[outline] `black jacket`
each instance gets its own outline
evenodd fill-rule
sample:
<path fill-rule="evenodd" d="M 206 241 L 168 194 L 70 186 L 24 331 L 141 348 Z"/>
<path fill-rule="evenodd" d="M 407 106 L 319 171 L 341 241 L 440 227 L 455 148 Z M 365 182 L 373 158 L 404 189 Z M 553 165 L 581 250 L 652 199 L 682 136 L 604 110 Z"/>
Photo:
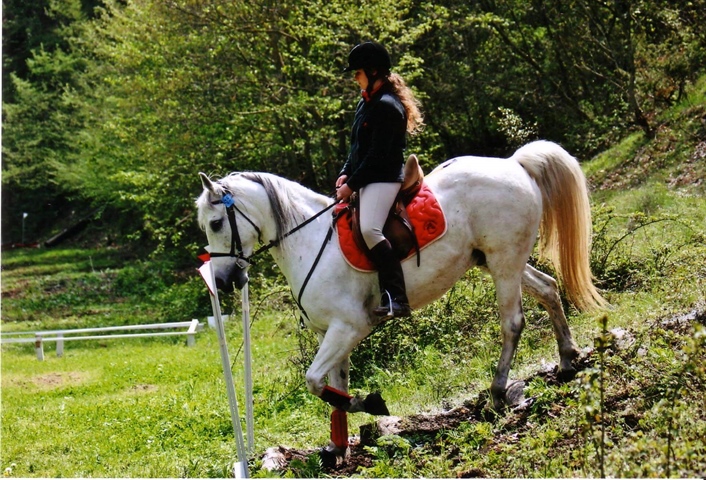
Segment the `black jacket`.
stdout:
<path fill-rule="evenodd" d="M 357 106 L 351 134 L 351 149 L 340 175 L 348 175 L 347 184 L 354 192 L 371 183 L 382 182 L 403 182 L 403 151 L 406 146 L 406 113 L 400 99 L 384 86 L 368 101 L 361 99 Z"/>

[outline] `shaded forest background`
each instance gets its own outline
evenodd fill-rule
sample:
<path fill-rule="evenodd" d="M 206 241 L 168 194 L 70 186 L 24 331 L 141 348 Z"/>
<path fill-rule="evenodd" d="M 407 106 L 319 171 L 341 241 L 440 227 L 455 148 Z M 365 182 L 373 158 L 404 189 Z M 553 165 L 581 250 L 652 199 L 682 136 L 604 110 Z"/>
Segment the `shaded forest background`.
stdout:
<path fill-rule="evenodd" d="M 349 50 L 362 40 L 380 40 L 391 52 L 395 71 L 404 76 L 422 101 L 427 125 L 423 133 L 412 140 L 408 151 L 418 153 L 426 170 L 452 156 L 463 154 L 506 156 L 523 143 L 540 137 L 559 142 L 579 158 L 591 157 L 631 129 L 640 129 L 652 138 L 658 113 L 683 97 L 686 87 L 706 70 L 706 0 L 496 0 L 431 2 L 418 0 L 369 1 L 71 0 L 4 0 L 3 5 L 2 243 L 19 242 L 25 212 L 27 240 L 42 240 L 82 218 L 89 218 L 91 236 L 97 243 L 139 246 L 144 252 L 189 262 L 204 239 L 196 226 L 193 201 L 200 192 L 198 170 L 220 176 L 236 170 L 262 170 L 285 176 L 322 193 L 329 193 L 347 153 L 349 128 L 358 94 L 350 74 L 341 74 Z"/>

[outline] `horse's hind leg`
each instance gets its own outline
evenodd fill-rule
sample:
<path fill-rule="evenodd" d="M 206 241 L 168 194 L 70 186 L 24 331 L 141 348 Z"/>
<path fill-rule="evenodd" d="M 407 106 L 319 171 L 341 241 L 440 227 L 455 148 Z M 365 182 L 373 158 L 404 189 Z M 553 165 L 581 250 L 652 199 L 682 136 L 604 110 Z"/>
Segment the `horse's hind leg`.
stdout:
<path fill-rule="evenodd" d="M 546 310 L 550 317 L 558 346 L 560 358 L 560 375 L 566 378 L 574 377 L 575 370 L 571 362 L 579 355 L 579 351 L 573 339 L 562 307 L 557 284 L 554 278 L 537 270 L 530 265 L 526 265 L 522 278 L 522 290 L 535 298 Z"/>
<path fill-rule="evenodd" d="M 493 276 L 501 321 L 502 345 L 501 354 L 494 379 L 491 385 L 491 393 L 495 409 L 500 410 L 506 403 L 506 392 L 510 367 L 525 323 L 525 319 L 522 310 L 520 279 L 515 277 L 505 278 L 498 276 Z"/>

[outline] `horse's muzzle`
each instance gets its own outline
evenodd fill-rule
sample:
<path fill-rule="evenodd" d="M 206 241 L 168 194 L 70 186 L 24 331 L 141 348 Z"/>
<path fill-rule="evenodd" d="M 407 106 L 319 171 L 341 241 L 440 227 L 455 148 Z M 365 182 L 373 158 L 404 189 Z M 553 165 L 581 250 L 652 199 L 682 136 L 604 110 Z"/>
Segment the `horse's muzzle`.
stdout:
<path fill-rule="evenodd" d="M 229 273 L 225 279 L 219 276 L 216 276 L 216 287 L 225 293 L 230 293 L 234 291 L 234 287 L 240 290 L 247 284 L 249 277 L 245 270 L 235 267 Z"/>

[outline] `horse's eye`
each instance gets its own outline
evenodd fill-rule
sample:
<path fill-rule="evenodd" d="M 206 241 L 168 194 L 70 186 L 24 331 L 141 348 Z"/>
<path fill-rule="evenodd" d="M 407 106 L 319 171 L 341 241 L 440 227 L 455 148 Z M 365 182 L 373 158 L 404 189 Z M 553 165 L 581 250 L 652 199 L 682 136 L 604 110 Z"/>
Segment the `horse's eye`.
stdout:
<path fill-rule="evenodd" d="M 210 226 L 213 232 L 217 232 L 221 230 L 223 226 L 223 221 L 224 220 L 220 219 L 218 220 L 214 220 L 210 222 Z"/>

